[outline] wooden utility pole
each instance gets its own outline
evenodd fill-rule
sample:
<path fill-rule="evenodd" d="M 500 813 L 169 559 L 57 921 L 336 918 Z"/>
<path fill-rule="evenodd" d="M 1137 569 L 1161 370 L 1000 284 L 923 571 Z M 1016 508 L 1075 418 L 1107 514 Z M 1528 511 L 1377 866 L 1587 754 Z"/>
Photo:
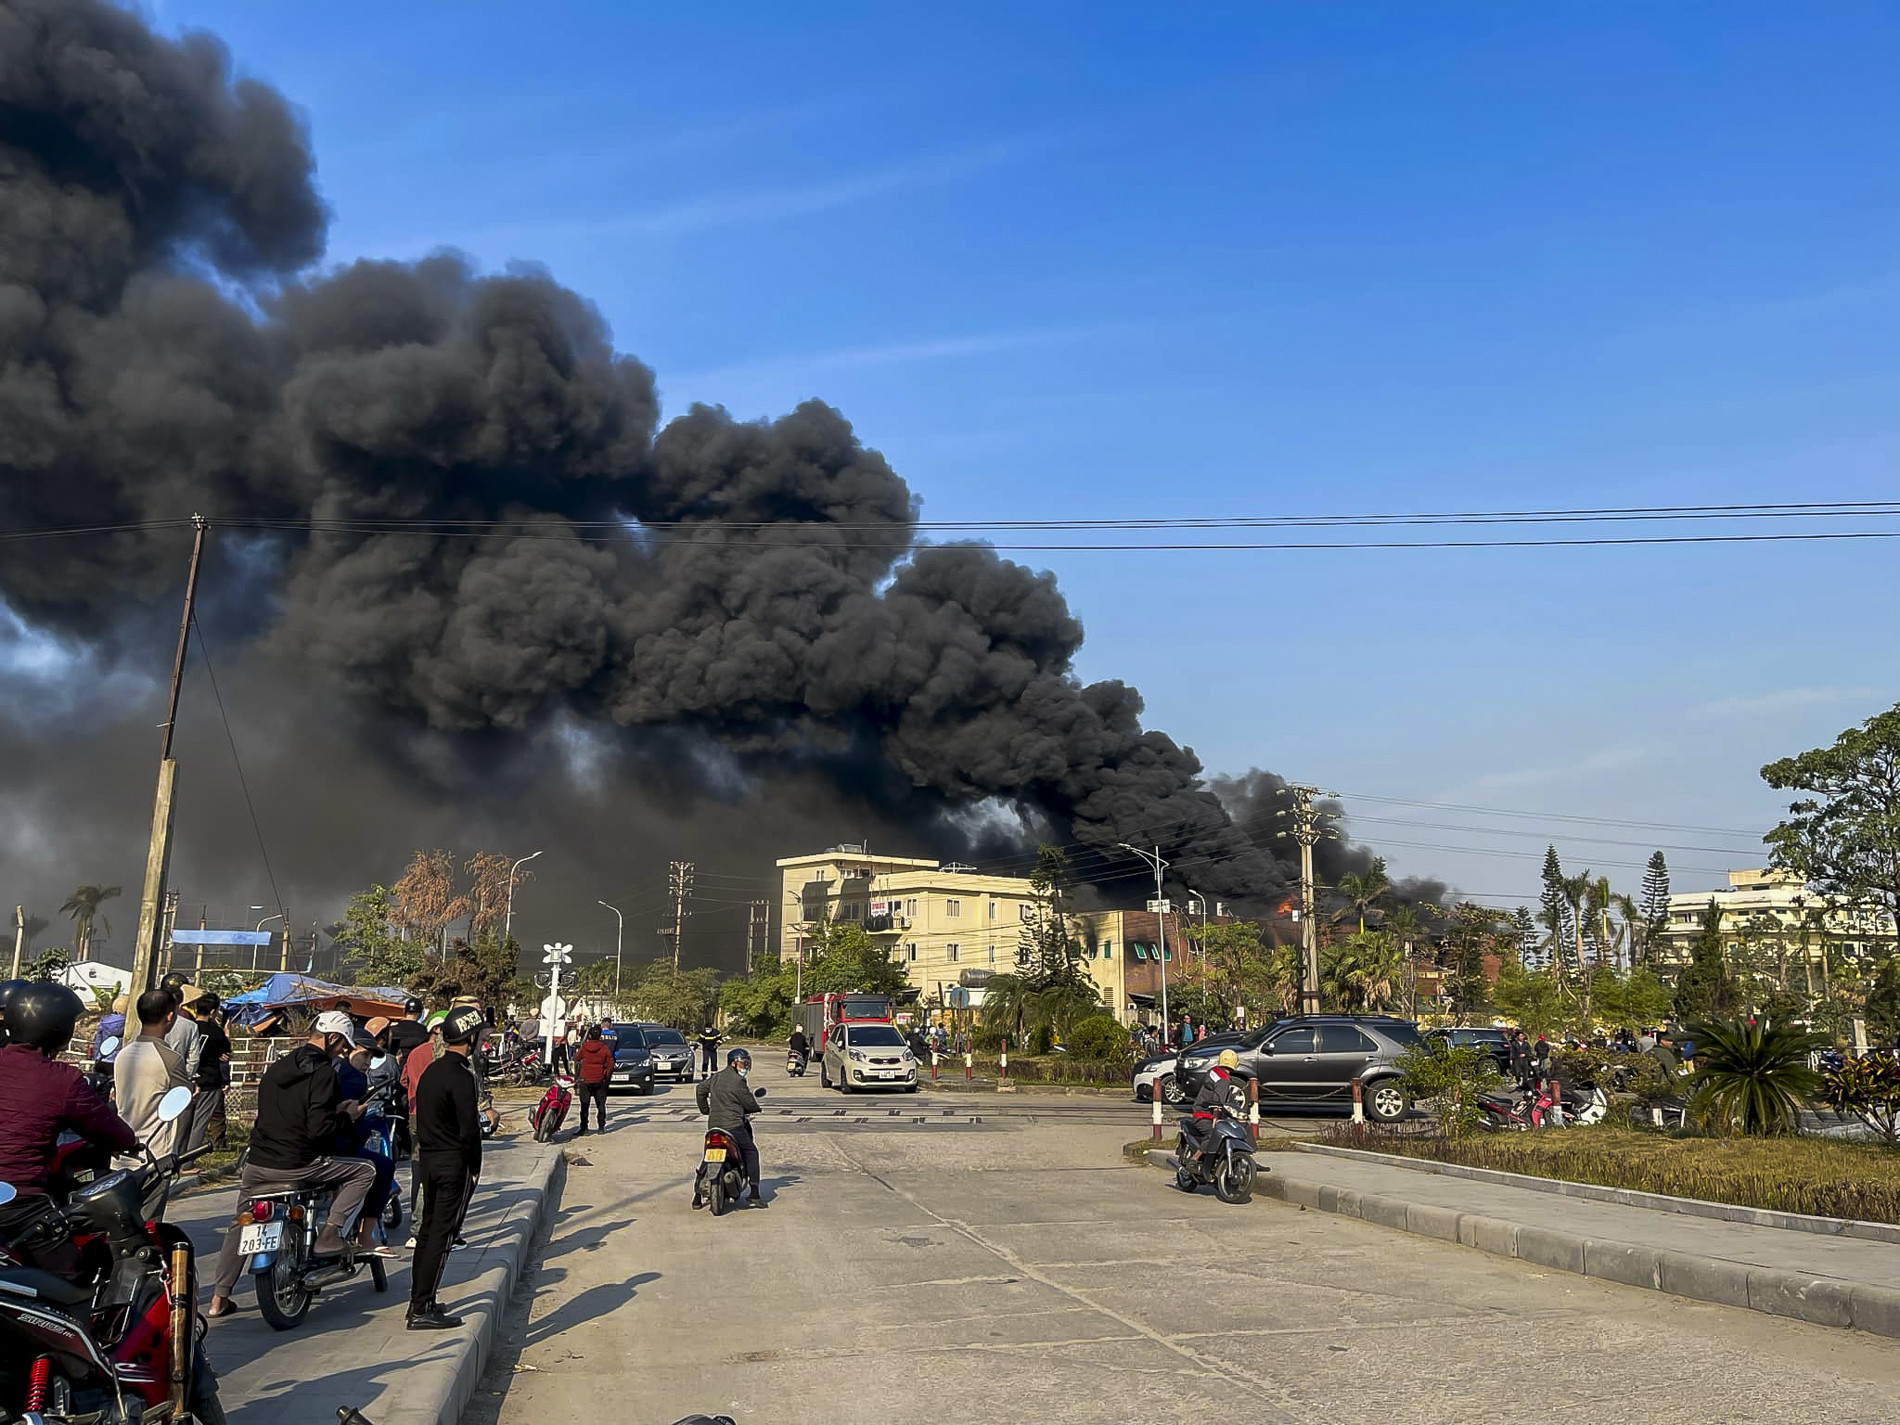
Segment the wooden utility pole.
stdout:
<path fill-rule="evenodd" d="M 166 717 L 163 723 L 160 761 L 131 974 L 130 993 L 133 998 L 151 986 L 161 935 L 161 908 L 169 873 L 176 770 L 172 747 L 207 522 L 202 515 L 193 515 L 194 535 L 183 608 L 170 685 Z"/>
<path fill-rule="evenodd" d="M 690 862 L 677 861 L 669 864 L 669 887 L 674 897 L 675 911 L 672 935 L 673 943 L 673 963 L 676 973 L 680 967 L 683 922 L 687 914 L 686 902 L 693 885 L 694 865 Z"/>

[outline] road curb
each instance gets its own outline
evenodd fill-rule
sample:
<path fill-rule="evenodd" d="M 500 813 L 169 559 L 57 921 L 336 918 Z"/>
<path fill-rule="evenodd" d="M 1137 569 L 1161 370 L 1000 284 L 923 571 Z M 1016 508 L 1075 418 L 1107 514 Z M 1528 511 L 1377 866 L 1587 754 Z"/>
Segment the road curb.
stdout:
<path fill-rule="evenodd" d="M 554 1147 L 519 1185 L 520 1196 L 491 1230 L 491 1241 L 482 1251 L 481 1269 L 472 1278 L 444 1288 L 444 1306 L 465 1320 L 448 1351 L 402 1370 L 368 1411 L 376 1425 L 456 1425 L 483 1375 L 513 1291 L 531 1263 L 537 1241 L 559 1207 L 567 1169 L 564 1152 Z"/>
<path fill-rule="evenodd" d="M 1900 1290 L 1568 1232 L 1386 1196 L 1358 1192 L 1290 1175 L 1277 1163 L 1258 1178 L 1255 1195 L 1279 1200 L 1289 1206 L 1328 1212 L 1577 1275 L 1824 1326 L 1850 1328 L 1890 1338 L 1900 1338 Z M 1149 1153 L 1149 1166 L 1173 1174 L 1173 1154 Z"/>

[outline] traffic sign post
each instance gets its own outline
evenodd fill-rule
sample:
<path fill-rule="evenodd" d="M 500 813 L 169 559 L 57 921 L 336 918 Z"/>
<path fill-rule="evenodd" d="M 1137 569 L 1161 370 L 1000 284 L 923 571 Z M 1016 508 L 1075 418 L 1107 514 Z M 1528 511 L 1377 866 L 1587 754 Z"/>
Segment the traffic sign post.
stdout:
<path fill-rule="evenodd" d="M 544 964 L 549 966 L 549 994 L 542 1004 L 545 1045 L 545 1063 L 552 1072 L 556 1028 L 565 1022 L 566 1006 L 559 993 L 561 968 L 572 963 L 572 944 L 548 943 L 544 945 Z"/>

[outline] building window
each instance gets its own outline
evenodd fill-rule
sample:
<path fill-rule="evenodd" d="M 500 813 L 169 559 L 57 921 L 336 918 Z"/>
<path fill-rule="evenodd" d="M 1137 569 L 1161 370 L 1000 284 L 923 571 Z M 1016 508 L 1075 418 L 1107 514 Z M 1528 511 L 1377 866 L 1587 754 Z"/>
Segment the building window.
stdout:
<path fill-rule="evenodd" d="M 918 950 L 915 942 L 906 944 L 907 959 L 913 963 L 918 959 Z"/>
<path fill-rule="evenodd" d="M 994 945 L 988 948 L 988 963 L 992 965 L 996 964 L 996 951 Z"/>
<path fill-rule="evenodd" d="M 1100 948 L 1101 954 L 1101 958 L 1106 961 L 1112 959 L 1112 942 L 1108 940 L 1102 940 Z"/>
<path fill-rule="evenodd" d="M 1027 923 L 1031 920 L 1031 906 L 1025 903 L 1018 905 L 1019 921 Z"/>
<path fill-rule="evenodd" d="M 848 921 L 856 921 L 861 919 L 862 908 L 854 903 L 846 903 L 841 906 L 841 918 Z"/>
<path fill-rule="evenodd" d="M 960 957 L 960 946 L 955 943 L 951 943 L 946 946 L 948 960 L 953 963 L 958 961 Z"/>
<path fill-rule="evenodd" d="M 947 898 L 945 904 L 945 913 L 947 918 L 961 918 L 961 902 L 959 898 Z"/>
<path fill-rule="evenodd" d="M 913 919 L 917 916 L 918 902 L 916 898 L 909 898 L 904 903 L 905 908 L 904 913 L 907 917 Z"/>
<path fill-rule="evenodd" d="M 997 917 L 997 903 L 992 900 L 987 902 L 988 916 L 989 920 L 994 921 Z"/>

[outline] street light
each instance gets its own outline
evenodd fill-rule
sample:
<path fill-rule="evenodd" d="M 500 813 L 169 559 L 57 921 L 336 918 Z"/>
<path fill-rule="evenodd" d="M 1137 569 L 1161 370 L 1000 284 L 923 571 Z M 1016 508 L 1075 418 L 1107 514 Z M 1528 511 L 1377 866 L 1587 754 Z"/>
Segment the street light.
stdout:
<path fill-rule="evenodd" d="M 515 883 L 515 874 L 520 866 L 544 853 L 539 850 L 516 861 L 511 865 L 508 886 L 504 933 L 504 944 L 512 938 L 512 899 Z"/>
<path fill-rule="evenodd" d="M 611 905 L 602 900 L 596 902 L 615 912 L 617 920 L 616 947 L 616 974 L 614 986 L 615 996 L 619 996 L 621 984 L 622 944 L 624 926 L 624 918 L 620 909 Z"/>
<path fill-rule="evenodd" d="M 1142 850 L 1127 843 L 1117 843 L 1120 848 L 1128 851 L 1150 865 L 1155 877 L 1156 894 L 1154 908 L 1157 915 L 1157 946 L 1160 959 L 1161 1010 L 1164 1033 L 1170 1032 L 1171 1024 L 1168 1008 L 1165 927 L 1166 903 L 1162 891 L 1163 873 L 1169 864 L 1161 858 L 1158 846 L 1151 852 Z"/>
<path fill-rule="evenodd" d="M 264 925 L 269 923 L 274 920 L 286 918 L 282 912 L 266 917 L 257 924 L 253 933 L 261 932 Z M 252 909 L 258 909 L 262 907 L 252 907 Z"/>

